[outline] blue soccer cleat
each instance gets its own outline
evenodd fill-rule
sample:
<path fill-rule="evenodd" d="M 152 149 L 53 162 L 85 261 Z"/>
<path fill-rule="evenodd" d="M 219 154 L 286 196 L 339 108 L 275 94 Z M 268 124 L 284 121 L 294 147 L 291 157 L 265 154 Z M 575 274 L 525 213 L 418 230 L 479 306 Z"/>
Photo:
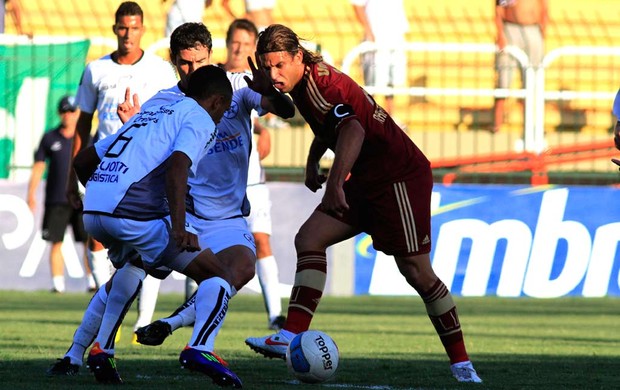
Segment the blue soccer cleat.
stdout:
<path fill-rule="evenodd" d="M 201 351 L 187 346 L 180 354 L 179 360 L 183 368 L 203 373 L 210 377 L 217 386 L 225 387 L 242 388 L 242 383 L 239 377 L 233 372 L 226 367 L 227 363 L 213 352 Z"/>

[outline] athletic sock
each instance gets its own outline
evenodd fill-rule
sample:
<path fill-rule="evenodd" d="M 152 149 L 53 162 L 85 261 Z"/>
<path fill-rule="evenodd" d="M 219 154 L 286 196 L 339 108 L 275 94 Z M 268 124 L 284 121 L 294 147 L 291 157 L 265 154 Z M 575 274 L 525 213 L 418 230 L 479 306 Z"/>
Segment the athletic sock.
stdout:
<path fill-rule="evenodd" d="M 91 273 L 87 275 L 87 281 L 88 289 L 93 289 L 97 288 L 97 285 L 93 275 Z"/>
<path fill-rule="evenodd" d="M 95 251 L 89 251 L 88 259 L 92 274 L 98 287 L 105 285 L 111 276 L 110 266 L 110 262 L 107 256 L 107 250 L 105 249 Z"/>
<path fill-rule="evenodd" d="M 143 280 L 146 275 L 145 271 L 128 263 L 121 269 L 117 270 L 111 282 L 111 287 L 108 294 L 107 302 L 100 329 L 94 341 L 99 343 L 101 348 L 104 352 L 114 354 L 114 341 L 116 333 L 126 313 L 139 291 Z"/>
<path fill-rule="evenodd" d="M 60 275 L 62 276 L 53 276 L 52 280 L 53 284 L 54 290 L 58 292 L 65 292 L 65 280 L 64 276 Z"/>
<path fill-rule="evenodd" d="M 134 327 L 134 331 L 141 327 L 145 326 L 151 323 L 158 297 L 161 280 L 149 275 L 144 279 L 142 285 L 138 298 L 138 317 Z"/>
<path fill-rule="evenodd" d="M 455 304 L 449 291 L 445 285 L 441 280 L 437 280 L 437 282 L 427 291 L 420 294 L 425 304 L 427 312 L 446 351 L 452 364 L 469 360 L 465 347 L 463 336 Z"/>
<path fill-rule="evenodd" d="M 190 341 L 189 346 L 204 351 L 213 351 L 215 339 L 223 324 L 228 309 L 228 305 L 230 297 L 230 285 L 223 279 L 219 277 L 212 277 L 201 282 L 196 293 L 196 321 Z"/>
<path fill-rule="evenodd" d="M 278 316 L 281 315 L 282 309 L 281 298 L 279 294 L 279 283 L 278 266 L 274 256 L 268 256 L 257 260 L 256 265 L 256 269 L 258 278 L 262 291 L 264 303 L 266 308 L 269 320 L 271 321 Z"/>
<path fill-rule="evenodd" d="M 189 326 L 195 323 L 196 315 L 195 300 L 196 302 L 196 291 L 191 296 L 168 317 L 159 320 L 168 323 L 171 327 L 171 331 L 174 331 L 179 328 L 185 326 Z"/>
<path fill-rule="evenodd" d="M 81 322 L 73 336 L 73 341 L 65 356 L 70 358 L 72 364 L 82 365 L 84 353 L 95 337 L 100 326 L 102 317 L 105 309 L 107 298 L 107 293 L 104 285 L 98 289 L 91 299 L 85 311 Z"/>
<path fill-rule="evenodd" d="M 297 267 L 294 284 L 291 294 L 288 310 L 288 314 L 285 329 L 297 334 L 302 332 L 308 330 L 314 314 L 322 295 L 325 286 L 327 269 L 326 252 L 302 252 L 298 254 Z"/>

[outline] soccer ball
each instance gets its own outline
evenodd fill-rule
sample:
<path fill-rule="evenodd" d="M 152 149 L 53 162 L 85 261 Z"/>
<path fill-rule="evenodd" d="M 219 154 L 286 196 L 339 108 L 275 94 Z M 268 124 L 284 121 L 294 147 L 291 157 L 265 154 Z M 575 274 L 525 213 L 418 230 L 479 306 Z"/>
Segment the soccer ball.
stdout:
<path fill-rule="evenodd" d="M 327 380 L 334 376 L 338 367 L 339 359 L 339 350 L 332 338 L 323 332 L 315 330 L 309 330 L 296 335 L 289 344 L 286 354 L 286 360 L 289 371 L 298 379 L 303 382 L 310 383 L 319 383 Z"/>

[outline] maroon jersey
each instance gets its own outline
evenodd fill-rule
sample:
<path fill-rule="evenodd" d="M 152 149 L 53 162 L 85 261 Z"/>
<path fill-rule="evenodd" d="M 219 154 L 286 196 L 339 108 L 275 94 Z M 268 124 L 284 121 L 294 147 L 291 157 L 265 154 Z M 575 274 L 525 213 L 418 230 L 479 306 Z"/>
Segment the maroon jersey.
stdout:
<path fill-rule="evenodd" d="M 431 164 L 421 151 L 387 113 L 384 109 L 377 105 L 373 98 L 348 76 L 328 64 L 322 63 L 306 65 L 304 77 L 290 93 L 297 108 L 311 128 L 317 139 L 326 144 L 331 150 L 335 150 L 339 128 L 349 120 L 357 119 L 365 130 L 365 138 L 359 156 L 351 170 L 351 180 L 367 183 L 387 183 L 415 176 L 419 169 L 428 170 Z"/>

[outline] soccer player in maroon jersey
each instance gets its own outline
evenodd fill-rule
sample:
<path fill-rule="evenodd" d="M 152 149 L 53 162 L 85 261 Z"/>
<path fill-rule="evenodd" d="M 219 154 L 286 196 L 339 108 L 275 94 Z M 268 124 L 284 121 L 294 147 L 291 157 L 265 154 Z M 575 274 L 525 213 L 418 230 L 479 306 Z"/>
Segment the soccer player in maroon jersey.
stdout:
<path fill-rule="evenodd" d="M 272 335 L 246 339 L 246 345 L 267 357 L 284 358 L 289 341 L 297 334 L 308 329 L 324 289 L 327 269 L 326 248 L 363 232 L 371 236 L 376 249 L 394 257 L 401 273 L 422 298 L 429 316 L 450 359 L 452 373 L 459 382 L 481 382 L 467 354 L 455 305 L 448 289 L 432 269 L 430 257 L 431 244 L 430 207 L 433 180 L 429 160 L 374 99 L 348 76 L 324 62 L 320 56 L 305 49 L 296 34 L 286 26 L 276 24 L 270 26 L 260 34 L 256 53 L 259 66 L 268 73 L 275 87 L 282 92 L 289 93 L 299 111 L 315 134 L 307 159 L 305 184 L 313 193 L 326 184 L 325 192 L 321 202 L 296 235 L 297 269 L 289 304 L 287 320 L 282 331 Z M 320 174 L 318 162 L 328 148 L 334 152 L 335 157 L 328 176 Z"/>

